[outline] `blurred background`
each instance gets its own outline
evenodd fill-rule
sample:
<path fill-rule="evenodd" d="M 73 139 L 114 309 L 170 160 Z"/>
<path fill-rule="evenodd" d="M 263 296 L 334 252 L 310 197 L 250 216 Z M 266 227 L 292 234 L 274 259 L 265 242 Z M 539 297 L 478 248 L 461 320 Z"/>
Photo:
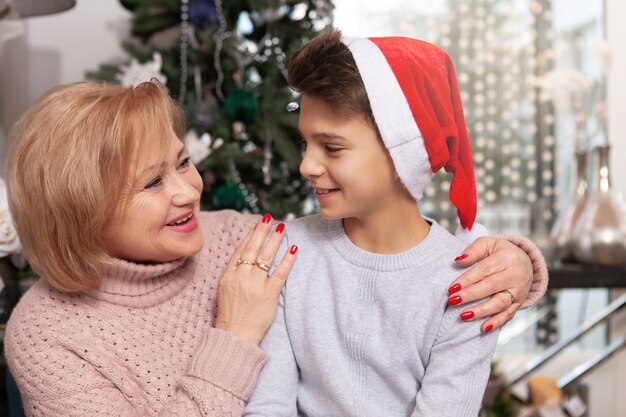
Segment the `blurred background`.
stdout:
<path fill-rule="evenodd" d="M 384 0 L 228 0 L 129 0 L 55 1 L 0 0 L 0 169 L 5 155 L 7 133 L 20 114 L 51 86 L 90 78 L 127 84 L 156 76 L 184 107 L 190 130 L 185 140 L 204 180 L 203 207 L 210 210 L 228 208 L 256 213 L 270 212 L 277 218 L 289 218 L 316 212 L 308 184 L 299 178 L 299 136 L 296 129 L 298 96 L 286 86 L 287 59 L 299 46 L 331 24 L 348 36 L 410 36 L 437 43 L 449 52 L 455 64 L 474 152 L 479 203 L 478 220 L 494 233 L 518 233 L 529 237 L 541 248 L 550 265 L 550 290 L 540 305 L 520 313 L 502 330 L 484 408 L 484 416 L 561 415 L 596 417 L 626 416 L 620 395 L 626 393 L 626 291 L 626 207 L 622 197 L 626 191 L 626 141 L 626 119 L 621 114 L 626 105 L 626 75 L 626 24 L 626 3 L 621 0 Z M 4 324 L 15 301 L 34 278 L 20 254 L 6 209 L 5 196 L 0 195 L 0 246 Z M 425 194 L 421 209 L 453 231 L 456 214 L 447 197 L 450 176 L 439 172 Z M 19 412 L 18 395 L 10 381 L 0 392 L 1 413 Z"/>

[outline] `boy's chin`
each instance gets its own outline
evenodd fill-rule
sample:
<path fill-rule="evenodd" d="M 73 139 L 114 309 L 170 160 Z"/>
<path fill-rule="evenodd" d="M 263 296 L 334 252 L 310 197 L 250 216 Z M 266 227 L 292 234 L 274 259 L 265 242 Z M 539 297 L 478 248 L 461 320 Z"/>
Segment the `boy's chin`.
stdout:
<path fill-rule="evenodd" d="M 342 218 L 346 217 L 328 210 L 320 210 L 319 213 L 323 218 L 330 221 L 331 220 L 335 220 L 344 219 Z"/>

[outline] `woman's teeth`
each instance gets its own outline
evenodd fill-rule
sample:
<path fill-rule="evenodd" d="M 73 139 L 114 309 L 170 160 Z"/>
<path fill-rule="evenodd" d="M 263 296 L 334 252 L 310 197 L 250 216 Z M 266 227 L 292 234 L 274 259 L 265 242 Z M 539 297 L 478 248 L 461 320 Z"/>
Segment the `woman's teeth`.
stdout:
<path fill-rule="evenodd" d="M 191 219 L 193 215 L 189 215 L 189 216 L 185 218 L 175 222 L 168 223 L 167 225 L 172 226 L 184 224 L 191 220 Z"/>

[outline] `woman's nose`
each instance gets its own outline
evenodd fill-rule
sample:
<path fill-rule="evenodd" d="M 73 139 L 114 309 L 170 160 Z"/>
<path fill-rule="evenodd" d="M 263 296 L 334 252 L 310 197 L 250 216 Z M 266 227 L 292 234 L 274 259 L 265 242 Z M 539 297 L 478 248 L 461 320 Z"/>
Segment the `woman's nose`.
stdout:
<path fill-rule="evenodd" d="M 199 174 L 195 175 L 199 178 L 193 178 L 192 179 L 188 172 L 187 174 L 176 175 L 172 185 L 173 185 L 173 200 L 174 204 L 179 205 L 195 204 L 200 199 L 200 191 L 196 182 L 197 182 L 201 185 L 201 179 Z"/>

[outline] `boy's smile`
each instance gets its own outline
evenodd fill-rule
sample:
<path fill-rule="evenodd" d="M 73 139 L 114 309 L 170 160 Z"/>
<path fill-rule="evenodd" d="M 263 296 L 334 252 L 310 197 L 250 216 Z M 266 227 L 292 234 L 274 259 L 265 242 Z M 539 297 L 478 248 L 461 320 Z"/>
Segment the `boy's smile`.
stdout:
<path fill-rule="evenodd" d="M 338 188 L 330 189 L 324 189 L 313 186 L 313 187 L 315 191 L 315 195 L 318 201 L 322 201 L 331 197 L 336 194 L 339 190 Z"/>

